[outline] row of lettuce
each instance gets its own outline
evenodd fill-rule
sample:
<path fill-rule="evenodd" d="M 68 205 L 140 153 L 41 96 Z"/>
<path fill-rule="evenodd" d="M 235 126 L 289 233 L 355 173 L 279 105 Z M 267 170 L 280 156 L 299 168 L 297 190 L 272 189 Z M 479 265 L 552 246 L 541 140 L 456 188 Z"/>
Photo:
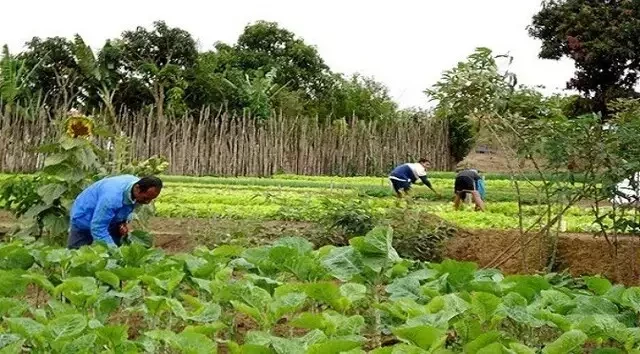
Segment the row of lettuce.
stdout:
<path fill-rule="evenodd" d="M 224 246 L 214 249 L 199 248 L 191 253 L 168 255 L 157 249 L 148 249 L 138 244 L 110 250 L 100 245 L 73 251 L 35 244 L 5 243 L 0 248 L 0 312 L 1 316 L 0 353 L 63 353 L 214 353 L 218 352 L 295 354 L 310 353 L 540 353 L 640 353 L 640 288 L 615 285 L 600 277 L 573 278 L 563 274 L 506 276 L 493 269 L 479 269 L 475 264 L 448 260 L 441 263 L 418 262 L 400 258 L 393 247 L 393 231 L 388 228 L 376 228 L 365 236 L 353 238 L 345 247 L 326 246 L 315 250 L 306 239 L 282 238 L 267 246 L 245 249 L 235 246 Z"/>
<path fill-rule="evenodd" d="M 400 202 L 393 197 L 369 197 L 360 195 L 355 190 L 340 190 L 328 191 L 316 188 L 217 186 L 203 189 L 199 185 L 170 184 L 156 204 L 157 215 L 167 217 L 247 219 L 317 222 L 326 218 L 328 214 L 336 210 L 355 211 L 375 217 L 381 216 L 395 209 L 407 207 L 418 211 L 434 214 L 461 227 L 476 229 L 494 228 L 499 229 L 518 228 L 520 215 L 522 215 L 525 227 L 532 224 L 547 211 L 546 207 L 538 205 L 529 205 L 519 209 L 516 202 L 488 202 L 486 213 L 475 213 L 469 205 L 459 211 L 455 211 L 451 202 L 436 202 L 420 199 Z M 562 225 L 566 231 L 581 232 L 589 232 L 597 229 L 591 209 L 577 206 L 569 209 L 565 214 Z"/>

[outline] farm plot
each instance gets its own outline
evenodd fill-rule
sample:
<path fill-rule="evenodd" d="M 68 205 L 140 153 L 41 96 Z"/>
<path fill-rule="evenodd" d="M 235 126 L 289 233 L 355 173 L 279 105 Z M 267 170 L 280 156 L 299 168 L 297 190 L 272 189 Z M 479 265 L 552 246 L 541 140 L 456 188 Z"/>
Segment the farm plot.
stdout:
<path fill-rule="evenodd" d="M 326 216 L 326 210 L 339 205 L 347 206 L 359 201 L 371 213 L 381 215 L 393 208 L 406 207 L 407 202 L 397 202 L 386 178 L 368 177 L 339 178 L 331 177 L 279 176 L 275 178 L 263 179 L 259 178 L 167 177 L 167 187 L 156 204 L 158 217 L 185 217 L 303 221 L 316 222 Z M 432 213 L 448 221 L 465 228 L 476 229 L 480 228 L 513 229 L 518 227 L 519 214 L 516 202 L 517 197 L 509 179 L 487 179 L 487 210 L 484 214 L 467 210 L 454 211 L 451 202 L 452 179 L 443 177 L 430 179 L 441 195 L 440 199 L 421 185 L 414 187 L 411 209 Z M 567 212 L 563 223 L 565 231 L 576 232 L 589 232 L 595 230 L 589 208 L 573 207 Z M 521 195 L 530 203 L 522 209 L 524 227 L 534 222 L 545 210 L 536 204 L 535 188 L 525 182 L 521 187 Z"/>
<path fill-rule="evenodd" d="M 640 288 L 626 288 L 597 277 L 572 278 L 558 274 L 505 276 L 496 270 L 478 269 L 475 264 L 448 260 L 438 264 L 401 259 L 392 246 L 392 230 L 378 227 L 365 236 L 353 238 L 347 247 L 326 246 L 314 251 L 309 241 L 298 238 L 283 238 L 268 246 L 244 249 L 236 246 L 224 246 L 214 249 L 198 248 L 192 252 L 168 256 L 158 249 L 147 249 L 137 244 L 110 251 L 99 245 L 72 251 L 33 244 L 8 243 L 0 246 L 0 297 L 2 353 L 63 353 L 75 352 L 140 353 L 354 353 L 537 353 L 579 353 L 593 350 L 604 353 L 640 353 L 640 331 L 638 324 Z"/>

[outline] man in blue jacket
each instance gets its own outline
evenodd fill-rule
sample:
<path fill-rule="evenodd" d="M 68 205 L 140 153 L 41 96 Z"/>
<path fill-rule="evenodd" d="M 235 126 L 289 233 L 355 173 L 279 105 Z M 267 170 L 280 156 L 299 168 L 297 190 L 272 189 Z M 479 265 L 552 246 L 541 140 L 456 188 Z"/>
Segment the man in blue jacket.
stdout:
<path fill-rule="evenodd" d="M 440 195 L 434 189 L 427 177 L 426 168 L 430 166 L 429 160 L 422 158 L 416 163 L 407 163 L 400 165 L 393 169 L 389 176 L 393 188 L 398 198 L 401 198 L 403 191 L 406 195 L 411 188 L 411 184 L 416 182 L 419 178 L 423 184 L 433 191 L 436 195 Z"/>
<path fill-rule="evenodd" d="M 131 216 L 135 206 L 139 204 L 148 204 L 159 196 L 162 186 L 162 181 L 154 176 L 141 178 L 130 175 L 120 175 L 122 176 L 109 177 L 96 182 L 79 194 L 72 207 L 70 218 L 70 233 L 67 247 L 72 249 L 91 244 L 95 241 L 103 241 L 110 247 L 120 246 L 123 238 L 127 236 L 129 232 L 128 224 L 131 220 Z"/>

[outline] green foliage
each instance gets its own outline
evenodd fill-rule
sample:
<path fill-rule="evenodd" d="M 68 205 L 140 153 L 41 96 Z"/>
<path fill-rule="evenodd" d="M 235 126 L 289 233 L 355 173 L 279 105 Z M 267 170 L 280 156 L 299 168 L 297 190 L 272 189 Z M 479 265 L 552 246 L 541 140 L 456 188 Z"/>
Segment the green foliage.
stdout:
<path fill-rule="evenodd" d="M 323 218 L 325 223 L 332 228 L 337 228 L 343 231 L 347 237 L 363 235 L 370 231 L 374 226 L 376 222 L 375 213 L 369 201 L 360 199 L 345 201 L 327 199 L 324 203 L 324 208 L 325 214 Z"/>
<path fill-rule="evenodd" d="M 95 53 L 78 34 L 72 39 L 57 37 L 31 39 L 24 52 L 14 55 L 5 50 L 0 68 L 0 104 L 9 112 L 16 107 L 29 107 L 44 108 L 54 112 L 77 108 L 88 111 L 103 110 L 114 126 L 116 115 L 123 110 L 150 111 L 160 118 L 167 116 L 179 119 L 205 109 L 223 110 L 238 115 L 247 114 L 260 120 L 280 113 L 290 116 L 317 116 L 327 120 L 357 117 L 363 120 L 387 120 L 397 117 L 397 107 L 390 97 L 386 85 L 356 74 L 348 78 L 330 70 L 316 48 L 274 22 L 258 21 L 246 26 L 234 44 L 216 42 L 214 50 L 199 53 L 193 36 L 183 29 L 169 26 L 164 21 L 155 21 L 151 28 L 138 27 L 123 32 L 119 38 L 110 39 Z"/>
<path fill-rule="evenodd" d="M 305 239 L 283 237 L 271 245 L 232 251 L 227 246 L 212 250 L 200 247 L 191 253 L 169 255 L 137 245 L 123 246 L 118 252 L 99 245 L 77 250 L 57 249 L 37 243 L 30 244 L 8 243 L 0 249 L 0 265 L 12 270 L 1 270 L 0 327 L 0 350 L 12 350 L 23 345 L 36 353 L 89 352 L 99 350 L 110 352 L 162 352 L 215 353 L 220 342 L 232 353 L 360 353 L 366 348 L 376 353 L 496 353 L 532 353 L 540 350 L 545 353 L 580 353 L 588 348 L 597 352 L 632 352 L 640 347 L 637 324 L 637 289 L 617 286 L 622 294 L 616 299 L 612 288 L 599 278 L 584 278 L 590 289 L 573 289 L 542 276 L 520 275 L 506 277 L 495 270 L 479 270 L 475 264 L 448 260 L 438 264 L 401 259 L 393 247 L 392 229 L 376 228 L 365 236 L 352 239 L 350 246 L 314 249 Z M 49 301 L 26 302 L 19 300 L 27 290 L 27 284 L 46 294 Z M 400 343 L 381 348 L 377 340 L 385 332 Z M 240 332 L 233 330 L 246 321 L 255 322 L 254 330 Z"/>
<path fill-rule="evenodd" d="M 511 84 L 506 76 L 499 73 L 497 64 L 490 49 L 486 48 L 479 48 L 464 61 L 459 62 L 455 68 L 443 72 L 441 80 L 425 91 L 429 98 L 438 102 L 435 112 L 436 116 L 447 120 L 450 125 L 449 132 L 452 158 L 456 163 L 463 160 L 474 145 L 476 134 L 482 124 L 482 120 L 505 110 L 508 97 L 511 92 Z"/>
<path fill-rule="evenodd" d="M 531 36 L 542 41 L 540 57 L 557 60 L 565 56 L 574 61 L 577 69 L 575 76 L 568 81 L 568 87 L 579 91 L 593 101 L 594 111 L 599 112 L 605 117 L 609 116 L 609 103 L 618 98 L 637 97 L 634 88 L 640 68 L 638 61 L 638 50 L 640 43 L 638 35 L 638 19 L 640 15 L 640 7 L 635 1 L 594 2 L 579 0 L 571 0 L 544 2 L 541 9 L 533 18 L 529 31 Z"/>
<path fill-rule="evenodd" d="M 41 146 L 37 152 L 45 155 L 44 168 L 34 176 L 17 176 L 3 181 L 0 199 L 4 207 L 20 219 L 19 231 L 15 235 L 23 237 L 44 238 L 47 242 L 61 244 L 65 241 L 68 233 L 69 213 L 73 202 L 83 189 L 100 178 L 108 175 L 107 152 L 96 143 L 100 130 L 95 128 L 93 118 L 73 115 L 60 123 L 62 132 L 55 142 Z M 114 163 L 119 173 L 128 173 L 140 175 L 158 174 L 164 171 L 168 165 L 165 158 L 156 157 L 140 162 L 127 160 L 127 156 L 118 156 L 126 160 Z M 136 211 L 136 219 L 144 222 L 149 216 L 149 205 Z M 134 240 L 150 245 L 150 241 L 143 229 L 133 235 Z"/>

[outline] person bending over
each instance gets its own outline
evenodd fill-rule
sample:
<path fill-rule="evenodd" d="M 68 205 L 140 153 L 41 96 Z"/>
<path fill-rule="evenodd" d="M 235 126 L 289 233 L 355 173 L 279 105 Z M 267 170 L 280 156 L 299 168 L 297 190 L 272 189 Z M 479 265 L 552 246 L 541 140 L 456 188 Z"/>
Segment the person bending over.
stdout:
<path fill-rule="evenodd" d="M 427 177 L 426 169 L 430 166 L 429 160 L 422 158 L 416 163 L 408 163 L 402 164 L 394 168 L 390 174 L 389 178 L 395 193 L 398 198 L 402 198 L 403 194 L 407 195 L 413 183 L 420 179 L 424 185 L 431 189 L 437 196 L 439 193 L 435 191 Z"/>
<path fill-rule="evenodd" d="M 129 233 L 129 224 L 135 206 L 141 204 L 148 204 L 158 197 L 161 191 L 163 184 L 159 178 L 153 176 L 140 178 L 130 175 L 117 176 L 105 178 L 94 183 L 79 194 L 73 204 L 70 215 L 70 231 L 68 241 L 68 248 L 75 249 L 85 245 L 90 245 L 95 241 L 103 241 L 110 247 L 120 246 L 123 240 Z"/>
<path fill-rule="evenodd" d="M 455 196 L 454 203 L 454 209 L 459 210 L 461 203 L 465 201 L 468 194 L 471 194 L 476 211 L 484 211 L 484 181 L 476 169 L 466 169 L 459 172 L 456 176 L 454 184 L 454 192 Z"/>

